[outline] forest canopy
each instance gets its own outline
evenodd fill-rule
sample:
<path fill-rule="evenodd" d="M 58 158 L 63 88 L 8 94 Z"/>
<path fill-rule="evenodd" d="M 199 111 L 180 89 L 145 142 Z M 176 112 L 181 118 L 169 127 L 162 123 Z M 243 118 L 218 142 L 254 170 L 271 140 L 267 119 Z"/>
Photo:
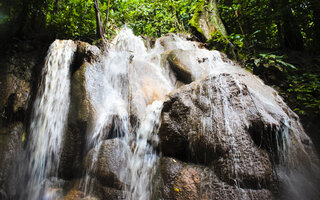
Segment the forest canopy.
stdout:
<path fill-rule="evenodd" d="M 95 3 L 98 2 L 103 35 L 107 39 L 111 39 L 122 26 L 126 25 L 134 30 L 134 34 L 155 37 L 159 37 L 164 34 L 172 32 L 180 32 L 192 35 L 205 44 L 207 48 L 221 50 L 242 64 L 249 70 L 261 76 L 269 84 L 278 85 L 289 103 L 291 102 L 296 112 L 302 115 L 309 113 L 319 119 L 320 107 L 319 97 L 320 93 L 320 60 L 319 56 L 320 44 L 320 0 L 314 0 L 11 0 L 0 2 L 0 30 L 1 42 L 16 40 L 44 40 L 51 41 L 56 38 L 63 39 L 73 39 L 86 41 L 92 43 L 99 43 L 100 38 L 98 32 Z M 213 33 L 211 38 L 205 40 L 193 22 L 197 16 L 212 4 L 216 3 L 222 21 L 225 27 L 226 35 L 218 31 Z M 276 79 L 270 78 L 269 73 L 277 74 Z M 5 49 L 5 45 L 0 46 Z"/>
<path fill-rule="evenodd" d="M 305 49 L 314 50 L 319 50 L 320 38 L 320 2 L 316 0 L 217 0 L 221 17 L 227 30 L 229 39 L 236 45 L 247 50 L 258 49 L 268 49 L 289 48 L 297 50 Z M 80 39 L 90 41 L 96 40 L 96 29 L 94 0 L 11 0 L 0 3 L 0 21 L 2 34 L 24 37 L 45 34 L 58 38 Z M 116 30 L 126 24 L 134 30 L 135 34 L 159 37 L 164 33 L 175 32 L 192 32 L 190 21 L 193 16 L 197 6 L 207 6 L 212 1 L 204 0 L 99 0 L 99 8 L 105 32 L 107 39 L 115 34 Z"/>

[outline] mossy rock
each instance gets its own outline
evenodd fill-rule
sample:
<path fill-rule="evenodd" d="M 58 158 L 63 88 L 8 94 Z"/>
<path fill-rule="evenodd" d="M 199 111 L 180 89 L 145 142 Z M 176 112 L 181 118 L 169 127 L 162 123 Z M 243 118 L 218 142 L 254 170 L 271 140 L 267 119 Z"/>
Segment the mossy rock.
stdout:
<path fill-rule="evenodd" d="M 220 32 L 225 38 L 227 35 L 227 33 L 222 21 L 219 15 L 219 13 L 217 5 L 216 0 L 203 0 L 198 2 L 197 1 L 196 8 L 194 14 L 192 18 L 189 22 L 191 26 L 195 28 L 199 33 L 201 33 L 206 40 L 210 40 L 214 36 L 216 32 Z"/>

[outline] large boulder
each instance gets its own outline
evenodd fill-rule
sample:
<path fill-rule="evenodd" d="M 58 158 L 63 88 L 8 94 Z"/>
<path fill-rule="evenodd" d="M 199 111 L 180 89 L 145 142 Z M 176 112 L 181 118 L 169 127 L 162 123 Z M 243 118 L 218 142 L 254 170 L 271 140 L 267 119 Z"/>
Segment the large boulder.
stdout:
<path fill-rule="evenodd" d="M 204 165 L 210 169 L 218 179 L 231 187 L 239 187 L 254 190 L 263 190 L 267 198 L 271 191 L 275 193 L 275 168 L 282 166 L 290 171 L 294 169 L 308 173 L 317 172 L 314 164 L 318 164 L 318 159 L 315 154 L 312 142 L 304 132 L 296 116 L 277 94 L 274 90 L 264 84 L 255 77 L 236 66 L 230 66 L 226 69 L 218 67 L 216 72 L 203 79 L 181 87 L 171 93 L 168 100 L 164 102 L 162 113 L 162 122 L 159 132 L 161 150 L 165 156 L 173 157 L 183 161 Z M 181 181 L 187 181 L 189 175 L 193 177 L 201 172 L 189 167 L 186 175 L 182 176 Z M 190 191 L 187 196 L 194 193 Z M 237 199 L 237 194 L 232 198 Z M 197 196 L 190 199 L 200 198 Z M 281 173 L 279 169 L 276 173 Z"/>
<path fill-rule="evenodd" d="M 191 83 L 193 81 L 198 80 L 208 75 L 216 58 L 212 55 L 217 54 L 216 57 L 220 57 L 225 60 L 227 60 L 223 54 L 219 52 L 215 51 L 214 54 L 206 49 L 176 49 L 163 53 L 162 57 L 168 61 L 170 67 L 175 74 L 177 80 L 187 84 Z"/>
<path fill-rule="evenodd" d="M 112 200 L 122 200 L 126 199 L 126 192 L 125 194 L 124 190 L 121 190 L 109 187 L 103 186 L 99 184 L 97 184 L 95 185 L 95 189 L 97 193 L 97 194 L 101 200 L 105 199 Z"/>
<path fill-rule="evenodd" d="M 255 144 L 247 130 L 246 126 L 249 126 L 247 119 L 259 120 L 259 116 L 248 92 L 242 84 L 243 90 L 240 92 L 239 86 L 230 75 L 222 74 L 216 77 L 210 77 L 204 80 L 200 84 L 196 83 L 182 87 L 175 93 L 171 95 L 169 100 L 165 102 L 162 115 L 162 124 L 160 128 L 159 134 L 161 141 L 161 149 L 165 155 L 172 156 L 186 161 L 190 161 L 207 165 L 213 165 L 220 178 L 227 182 L 232 182 L 237 178 L 240 185 L 255 185 L 270 182 L 272 169 L 270 160 L 266 151 L 260 148 Z M 222 87 L 229 88 L 225 96 L 217 90 Z M 221 86 L 217 80 L 224 80 L 227 85 Z M 242 109 L 242 104 L 237 101 L 246 102 L 246 110 Z"/>
<path fill-rule="evenodd" d="M 91 76 L 92 70 L 96 67 L 98 60 L 98 56 L 100 55 L 100 51 L 97 47 L 84 42 L 78 41 L 77 46 L 76 57 L 73 64 L 73 73 L 71 79 L 71 99 L 69 117 L 69 124 L 74 124 L 81 123 L 85 122 L 89 120 L 91 116 L 93 111 L 92 104 L 89 93 L 92 86 L 88 83 L 92 77 Z"/>
<path fill-rule="evenodd" d="M 265 199 L 267 200 L 274 199 L 273 193 L 268 190 L 263 188 L 256 189 L 246 188 L 240 188 L 222 181 L 215 173 L 211 168 L 199 165 L 188 164 L 172 158 L 167 157 L 163 157 L 160 161 L 160 170 L 162 178 L 163 183 L 162 187 L 162 195 L 163 199 L 192 200 L 203 199 L 201 200 L 220 199 Z"/>
<path fill-rule="evenodd" d="M 178 35 L 171 33 L 169 33 L 162 36 L 162 37 L 156 40 L 154 49 L 159 50 L 161 51 L 159 52 L 164 52 L 176 49 L 180 49 L 189 50 L 196 48 L 200 46 L 200 43 L 196 42 L 186 41 L 189 39 L 191 39 L 187 36 L 181 35 L 181 37 Z"/>
<path fill-rule="evenodd" d="M 95 67 L 100 51 L 97 47 L 84 42 L 79 41 L 77 43 L 77 49 L 74 61 L 72 65 L 72 69 L 73 73 L 71 79 L 71 84 L 70 105 L 68 119 L 68 127 L 63 142 L 63 146 L 59 168 L 59 176 L 66 179 L 70 179 L 75 178 L 81 175 L 82 167 L 83 151 L 85 147 L 85 143 L 87 127 L 94 112 L 88 89 L 88 81 L 91 77 L 87 75 L 90 70 Z"/>
<path fill-rule="evenodd" d="M 111 188 L 120 189 L 124 188 L 124 186 L 128 185 L 128 181 L 127 174 L 122 174 L 122 170 L 127 167 L 129 158 L 131 154 L 131 149 L 122 139 L 117 138 L 113 139 L 105 140 L 95 148 L 89 151 L 85 159 L 84 167 L 85 165 L 88 172 L 92 178 L 98 179 L 102 186 L 106 186 Z"/>

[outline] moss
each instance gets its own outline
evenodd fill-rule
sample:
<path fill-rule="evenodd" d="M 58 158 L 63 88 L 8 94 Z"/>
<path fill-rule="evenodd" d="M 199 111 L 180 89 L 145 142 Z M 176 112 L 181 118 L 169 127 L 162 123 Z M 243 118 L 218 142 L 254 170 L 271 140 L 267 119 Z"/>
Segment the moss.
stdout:
<path fill-rule="evenodd" d="M 208 6 L 208 10 L 209 16 L 207 16 L 212 24 L 217 28 L 217 31 L 219 31 L 221 35 L 225 36 L 226 38 L 227 33 L 225 29 L 224 25 L 220 17 L 218 8 L 216 2 L 217 1 L 211 1 Z M 216 33 L 211 33 L 213 34 L 212 36 Z"/>
<path fill-rule="evenodd" d="M 204 34 L 201 28 L 200 29 L 199 21 L 201 14 L 202 14 L 205 3 L 205 1 L 204 0 L 200 0 L 200 1 L 196 3 L 195 8 L 196 6 L 195 11 L 193 16 L 189 22 L 189 23 L 192 27 L 196 28 L 196 30 L 202 34 Z"/>
<path fill-rule="evenodd" d="M 192 27 L 196 28 L 196 30 L 200 33 L 208 40 L 210 40 L 215 36 L 216 32 L 221 32 L 218 34 L 220 34 L 226 38 L 227 33 L 226 32 L 224 25 L 220 18 L 218 8 L 215 0 L 203 0 L 195 4 L 195 11 L 193 16 L 189 23 Z"/>

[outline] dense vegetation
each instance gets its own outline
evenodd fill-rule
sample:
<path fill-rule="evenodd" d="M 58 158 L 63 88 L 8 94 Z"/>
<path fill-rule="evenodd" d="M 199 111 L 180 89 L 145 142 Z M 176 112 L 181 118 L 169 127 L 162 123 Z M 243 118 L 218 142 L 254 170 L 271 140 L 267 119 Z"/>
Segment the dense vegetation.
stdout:
<path fill-rule="evenodd" d="M 227 36 L 217 33 L 208 41 L 202 40 L 208 48 L 215 48 L 225 52 L 252 71 L 260 76 L 271 85 L 276 85 L 278 89 L 297 113 L 306 119 L 316 122 L 320 120 L 320 59 L 319 55 L 320 49 L 320 0 L 211 0 L 210 2 L 217 2 L 221 18 L 227 30 Z M 50 40 L 58 38 L 78 39 L 95 43 L 100 39 L 97 27 L 94 0 L 12 0 L 0 2 L 0 34 L 2 42 L 14 39 L 23 40 Z M 198 6 L 207 7 L 209 0 L 99 0 L 99 9 L 101 17 L 102 30 L 105 38 L 109 39 L 113 37 L 118 29 L 125 25 L 131 27 L 137 35 L 145 35 L 153 37 L 157 37 L 170 32 L 182 32 L 198 35 L 196 28 L 191 26 L 190 22 L 196 10 L 202 10 Z M 0 46 L 5 50 L 5 45 Z M 231 54 L 232 50 L 236 54 Z"/>
<path fill-rule="evenodd" d="M 96 26 L 95 17 L 94 0 L 71 0 L 67 1 L 59 0 L 13 0 L 2 3 L 0 8 L 2 14 L 0 23 L 5 23 L 9 24 L 11 30 L 14 29 L 14 34 L 30 35 L 34 34 L 34 26 L 38 26 L 37 32 L 42 31 L 60 38 L 64 38 L 79 39 L 91 41 L 95 40 Z M 190 27 L 188 22 L 191 18 L 195 7 L 196 0 L 172 1 L 174 0 L 155 0 L 151 1 L 145 0 L 99 0 L 99 6 L 104 29 L 107 38 L 112 37 L 118 28 L 120 28 L 125 24 L 132 28 L 137 35 L 146 35 L 158 37 L 165 33 L 181 31 L 190 31 Z M 15 23 L 19 20 L 19 24 Z"/>

